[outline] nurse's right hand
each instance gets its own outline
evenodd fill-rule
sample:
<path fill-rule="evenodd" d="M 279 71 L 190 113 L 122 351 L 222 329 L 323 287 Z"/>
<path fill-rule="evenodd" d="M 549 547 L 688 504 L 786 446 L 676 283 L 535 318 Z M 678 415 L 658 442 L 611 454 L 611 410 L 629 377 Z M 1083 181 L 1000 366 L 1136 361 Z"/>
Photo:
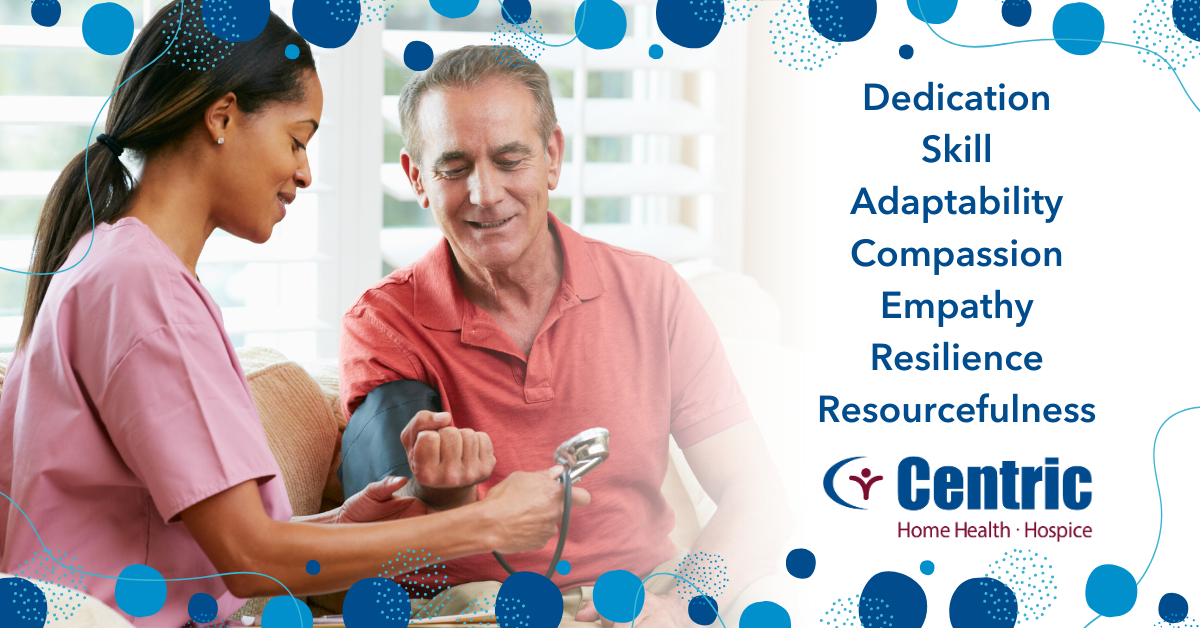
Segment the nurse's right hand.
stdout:
<path fill-rule="evenodd" d="M 516 553 L 542 549 L 557 533 L 563 510 L 563 486 L 555 480 L 563 473 L 563 466 L 556 466 L 539 473 L 515 472 L 488 491 L 480 506 L 485 506 L 497 536 L 495 542 L 497 551 L 504 553 Z M 572 507 L 585 506 L 591 502 L 590 495 L 584 488 L 572 487 Z"/>

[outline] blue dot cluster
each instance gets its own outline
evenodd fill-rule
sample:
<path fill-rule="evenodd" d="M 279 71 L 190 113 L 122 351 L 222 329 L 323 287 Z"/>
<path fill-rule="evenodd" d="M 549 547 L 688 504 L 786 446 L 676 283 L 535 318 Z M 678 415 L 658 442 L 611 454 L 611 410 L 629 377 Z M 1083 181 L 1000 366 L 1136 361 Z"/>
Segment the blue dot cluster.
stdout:
<path fill-rule="evenodd" d="M 28 580 L 23 578 L 13 577 L 0 580 L 0 625 L 12 628 L 42 628 L 46 621 L 48 613 L 47 599 L 41 589 Z"/>
<path fill-rule="evenodd" d="M 1172 7 L 1172 15 L 1175 26 L 1186 36 L 1195 41 L 1200 41 L 1200 0 L 1174 0 Z"/>
<path fill-rule="evenodd" d="M 721 556 L 704 552 L 695 552 L 687 555 L 676 569 L 676 574 L 691 582 L 705 594 L 714 597 L 719 597 L 724 591 L 729 581 L 727 567 Z M 693 588 L 680 581 L 681 585 L 677 587 L 681 601 L 690 601 L 697 593 Z"/>
<path fill-rule="evenodd" d="M 168 55 L 172 63 L 187 69 L 204 71 L 213 68 L 218 61 L 226 58 L 235 44 L 212 35 L 204 24 L 200 0 L 183 0 L 166 15 L 161 25 L 163 32 L 168 35 L 167 44 L 171 46 Z M 178 27 L 177 40 L 172 36 Z M 183 22 L 180 26 L 180 11 L 183 15 Z"/>
<path fill-rule="evenodd" d="M 202 12 L 205 27 L 213 34 L 229 42 L 242 42 L 251 40 L 260 35 L 266 24 L 270 13 L 269 0 L 207 0 L 203 3 Z"/>
<path fill-rule="evenodd" d="M 725 0 L 724 26 L 739 22 L 745 22 L 759 6 L 754 0 Z"/>
<path fill-rule="evenodd" d="M 537 61 L 546 50 L 543 27 L 539 20 L 534 19 L 521 24 L 515 24 L 505 21 L 498 25 L 490 40 L 495 47 L 512 47 L 518 49 L 522 55 L 503 54 L 500 59 L 500 64 L 521 66 L 531 61 Z"/>
<path fill-rule="evenodd" d="M 808 19 L 807 0 L 785 0 L 780 8 L 769 22 L 770 26 L 769 33 L 772 37 L 773 56 L 781 63 L 796 70 L 815 71 L 834 58 L 841 43 L 829 41 L 817 33 L 812 27 Z"/>
<path fill-rule="evenodd" d="M 446 566 L 439 564 L 442 558 L 434 556 L 426 550 L 417 550 L 407 549 L 397 553 L 397 557 L 381 565 L 382 570 L 377 576 L 381 578 L 392 578 L 403 587 L 411 598 L 422 599 L 431 599 L 449 587 L 446 575 L 439 574 L 439 570 L 444 570 Z"/>
<path fill-rule="evenodd" d="M 383 22 L 390 11 L 395 8 L 394 0 L 362 0 L 361 11 L 359 22 L 360 26 L 368 23 L 377 22 Z"/>
<path fill-rule="evenodd" d="M 808 9 L 808 17 L 814 29 L 822 36 L 831 41 L 840 42 L 848 42 L 857 41 L 869 33 L 873 26 L 878 12 L 877 0 L 809 0 Z"/>
<path fill-rule="evenodd" d="M 15 575 L 31 580 L 35 579 L 45 584 L 39 585 L 47 597 L 48 607 L 48 621 L 63 621 L 72 616 L 82 605 L 84 598 L 82 591 L 86 589 L 82 576 L 73 571 L 60 569 L 59 565 L 47 551 L 37 550 L 32 558 L 20 564 Z M 70 567 L 79 568 L 81 567 L 68 561 L 77 561 L 78 557 L 71 557 L 65 552 L 57 559 Z"/>
<path fill-rule="evenodd" d="M 1186 68 L 1189 61 L 1195 61 L 1200 51 L 1200 43 L 1185 36 L 1177 29 L 1172 17 L 1172 4 L 1177 10 L 1181 0 L 1149 0 L 1134 20 L 1132 32 L 1135 36 L 1135 44 L 1156 52 L 1177 68 Z M 1156 55 L 1139 50 L 1137 54 L 1144 57 L 1142 61 L 1161 71 L 1170 68 Z M 1192 4 L 1197 5 L 1197 13 L 1200 14 L 1200 0 L 1192 0 Z"/>
<path fill-rule="evenodd" d="M 368 626 L 377 627 L 396 626 L 402 628 L 410 621 L 411 607 L 409 595 L 398 583 L 388 579 L 376 577 L 361 579 L 353 585 L 347 593 L 343 605 L 343 614 L 346 626 Z M 279 600 L 290 602 L 289 598 L 274 598 L 272 602 Z M 290 616 L 294 617 L 295 609 Z"/>
<path fill-rule="evenodd" d="M 1153 624 L 1153 628 L 1200 628 L 1200 620 L 1190 618 L 1183 621 L 1174 623 L 1162 621 L 1157 622 Z"/>
<path fill-rule="evenodd" d="M 858 619 L 860 603 L 859 595 L 852 596 L 854 597 L 839 598 L 833 602 L 823 618 L 819 619 L 819 623 L 828 626 L 839 628 L 860 628 L 862 625 Z"/>
<path fill-rule="evenodd" d="M 1055 576 L 1051 571 L 1053 567 L 1047 558 L 1031 550 L 1013 549 L 989 564 L 985 576 L 1004 582 L 1018 598 L 1022 623 L 1041 619 L 1057 598 L 1056 591 Z"/>

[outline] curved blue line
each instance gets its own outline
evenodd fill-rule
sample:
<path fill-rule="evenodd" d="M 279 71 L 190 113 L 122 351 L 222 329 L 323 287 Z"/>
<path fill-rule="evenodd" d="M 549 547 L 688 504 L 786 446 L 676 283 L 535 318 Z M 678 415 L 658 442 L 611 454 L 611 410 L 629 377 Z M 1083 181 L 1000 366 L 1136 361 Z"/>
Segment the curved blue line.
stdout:
<path fill-rule="evenodd" d="M 692 586 L 701 595 L 705 595 L 705 592 L 696 585 L 682 576 L 675 573 L 664 573 L 652 573 L 642 580 L 643 585 L 651 578 L 658 576 L 669 576 L 685 582 Z M 717 616 L 717 619 L 721 622 L 722 628 L 727 628 L 715 604 L 709 602 Z M 632 628 L 636 625 L 636 614 L 630 624 Z M 635 611 L 636 609 L 636 598 L 635 600 Z"/>
<path fill-rule="evenodd" d="M 51 272 L 31 272 L 18 270 L 0 266 L 1 270 L 27 275 L 41 276 L 58 274 L 72 269 L 79 265 L 87 257 L 94 242 L 95 218 L 94 206 L 88 178 L 88 156 L 93 134 L 100 115 L 111 100 L 124 84 L 156 62 L 169 51 L 177 39 L 182 26 L 183 2 L 181 1 L 178 8 L 180 13 L 179 22 L 171 40 L 163 52 L 119 84 L 107 98 L 98 112 L 91 127 L 84 153 L 85 161 L 85 187 L 88 197 L 92 220 L 92 228 L 88 247 L 84 254 L 77 262 L 66 268 Z M 151 26 L 143 25 L 143 30 Z"/>
<path fill-rule="evenodd" d="M 504 6 L 503 0 L 497 0 L 500 5 L 503 16 L 507 16 L 516 29 L 532 41 L 541 45 L 549 47 L 564 47 L 578 39 L 578 34 L 583 28 L 586 18 L 586 10 L 587 0 L 584 0 L 581 5 L 583 10 L 583 15 L 582 19 L 574 37 L 567 41 L 561 44 L 551 44 L 537 39 L 525 32 L 508 11 Z"/>
<path fill-rule="evenodd" d="M 867 510 L 864 508 L 852 505 L 844 501 L 837 493 L 833 485 L 833 481 L 838 471 L 845 465 L 855 460 L 863 458 L 865 456 L 858 456 L 845 459 L 839 462 L 830 468 L 825 475 L 823 481 L 823 487 L 828 496 L 836 503 L 851 509 Z"/>
<path fill-rule="evenodd" d="M 917 0 L 917 4 L 922 20 L 936 37 L 949 44 L 962 48 L 979 49 L 1005 46 L 1024 43 L 1045 42 L 1060 42 L 1065 41 L 1099 43 L 1132 48 L 1144 51 L 1154 55 L 1164 62 L 1171 71 L 1193 107 L 1200 111 L 1200 107 L 1190 94 L 1175 68 L 1168 60 L 1156 51 L 1141 46 L 1106 40 L 1055 38 L 1046 38 L 1030 39 L 990 44 L 971 45 L 954 42 L 947 39 L 937 32 L 929 22 L 924 19 L 924 13 L 921 0 Z"/>

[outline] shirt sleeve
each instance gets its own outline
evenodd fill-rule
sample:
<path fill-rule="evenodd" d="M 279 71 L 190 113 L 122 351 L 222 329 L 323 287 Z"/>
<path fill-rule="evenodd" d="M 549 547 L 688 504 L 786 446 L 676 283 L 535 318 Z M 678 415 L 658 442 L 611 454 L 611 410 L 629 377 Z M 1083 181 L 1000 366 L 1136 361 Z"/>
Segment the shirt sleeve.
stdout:
<path fill-rule="evenodd" d="M 146 488 L 165 523 L 176 519 L 183 510 L 205 499 L 246 481 L 255 480 L 261 485 L 281 473 L 269 446 L 247 383 L 234 363 L 221 330 L 214 325 L 168 324 L 139 339 L 117 363 L 102 390 L 95 397 L 98 413 L 121 457 Z"/>
<path fill-rule="evenodd" d="M 715 326 L 686 282 L 672 269 L 668 269 L 668 305 L 671 311 L 668 320 L 672 399 L 671 432 L 680 448 L 689 447 L 739 423 L 752 419 L 749 406 L 726 356 Z"/>
<path fill-rule="evenodd" d="M 402 380 L 425 380 L 412 351 L 397 331 L 388 327 L 372 314 L 370 305 L 361 304 L 350 310 L 343 318 L 339 347 L 339 388 L 343 414 L 347 421 L 366 396 L 375 388 L 385 383 Z"/>

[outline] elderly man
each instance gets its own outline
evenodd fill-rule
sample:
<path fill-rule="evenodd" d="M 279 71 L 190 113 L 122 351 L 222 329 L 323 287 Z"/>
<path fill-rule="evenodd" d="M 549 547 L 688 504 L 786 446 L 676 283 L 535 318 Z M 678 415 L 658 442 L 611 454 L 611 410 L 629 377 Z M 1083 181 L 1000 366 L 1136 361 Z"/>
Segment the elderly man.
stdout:
<path fill-rule="evenodd" d="M 496 481 L 514 471 L 544 468 L 557 445 L 585 428 L 606 427 L 611 433 L 611 457 L 583 480 L 593 504 L 572 519 L 563 558 L 572 564 L 569 573 L 554 578 L 566 597 L 563 623 L 603 621 L 583 588 L 608 570 L 623 569 L 641 576 L 678 566 L 681 556 L 669 538 L 675 518 L 661 491 L 667 467 L 669 437 L 673 436 L 717 511 L 690 551 L 723 558 L 729 580 L 706 591 L 724 611 L 748 584 L 773 571 L 791 524 L 783 488 L 712 324 L 684 281 L 663 261 L 581 236 L 548 212 L 548 192 L 560 183 L 564 145 L 544 70 L 511 47 L 475 46 L 448 52 L 410 80 L 400 97 L 400 116 L 406 144 L 400 160 L 421 206 L 430 210 L 445 238 L 422 258 L 371 287 L 345 315 L 341 339 L 341 392 L 347 417 L 375 387 L 399 380 L 418 380 L 439 393 L 443 413 L 421 412 L 406 427 L 403 442 L 416 479 L 408 486 L 433 508 L 451 508 L 479 499 Z M 691 625 L 686 604 L 698 593 L 687 583 L 659 576 L 636 623 L 647 628 Z M 443 586 L 504 579 L 507 575 L 493 557 L 485 555 L 451 561 L 434 573 Z M 554 549 L 549 546 L 540 551 L 507 557 L 517 570 L 544 572 Z"/>

